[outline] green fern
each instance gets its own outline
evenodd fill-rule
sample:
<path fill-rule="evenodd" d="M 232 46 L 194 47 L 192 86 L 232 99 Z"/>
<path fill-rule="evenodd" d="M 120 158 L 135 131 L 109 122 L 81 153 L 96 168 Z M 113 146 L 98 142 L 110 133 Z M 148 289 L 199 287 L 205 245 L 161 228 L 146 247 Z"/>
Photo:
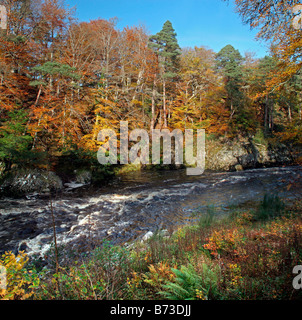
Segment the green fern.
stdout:
<path fill-rule="evenodd" d="M 217 269 L 210 270 L 206 264 L 203 264 L 203 270 L 201 275 L 197 274 L 192 266 L 187 267 L 183 266 L 179 269 L 172 269 L 176 277 L 173 282 L 169 282 L 163 286 L 164 291 L 159 292 L 162 296 L 169 300 L 195 300 L 196 298 L 197 292 L 202 292 L 204 298 L 209 299 L 214 298 L 218 296 L 218 281 L 219 279 Z"/>

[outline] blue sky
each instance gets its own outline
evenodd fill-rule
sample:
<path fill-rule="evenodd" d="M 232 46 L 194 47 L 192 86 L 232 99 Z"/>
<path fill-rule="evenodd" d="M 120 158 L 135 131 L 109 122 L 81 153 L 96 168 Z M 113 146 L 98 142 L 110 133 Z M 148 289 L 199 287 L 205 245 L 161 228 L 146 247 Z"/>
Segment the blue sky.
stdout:
<path fill-rule="evenodd" d="M 262 57 L 267 53 L 267 49 L 266 45 L 255 40 L 256 31 L 251 31 L 248 25 L 243 25 L 240 17 L 235 11 L 235 7 L 232 0 L 228 3 L 221 0 L 108 0 L 67 0 L 68 5 L 77 7 L 77 16 L 80 21 L 87 21 L 99 18 L 108 19 L 114 17 L 119 17 L 118 28 L 122 28 L 126 26 L 132 26 L 141 24 L 145 25 L 150 35 L 160 31 L 165 21 L 170 20 L 177 34 L 177 38 L 181 47 L 207 46 L 217 52 L 227 44 L 231 44 L 243 54 L 247 51 L 255 52 L 257 57 Z"/>

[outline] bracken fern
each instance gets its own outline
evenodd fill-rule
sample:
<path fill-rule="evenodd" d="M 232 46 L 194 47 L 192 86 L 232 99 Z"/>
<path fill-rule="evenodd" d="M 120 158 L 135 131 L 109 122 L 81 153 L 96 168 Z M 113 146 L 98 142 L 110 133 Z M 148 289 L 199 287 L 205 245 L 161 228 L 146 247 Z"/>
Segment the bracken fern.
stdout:
<path fill-rule="evenodd" d="M 175 274 L 175 279 L 173 282 L 169 282 L 162 287 L 166 290 L 160 292 L 161 295 L 169 300 L 190 300 L 201 299 L 207 300 L 215 296 L 218 291 L 217 287 L 218 283 L 218 274 L 217 269 L 211 270 L 207 265 L 203 264 L 203 270 L 201 275 L 197 273 L 192 266 L 187 267 L 183 266 L 179 269 L 171 269 Z"/>

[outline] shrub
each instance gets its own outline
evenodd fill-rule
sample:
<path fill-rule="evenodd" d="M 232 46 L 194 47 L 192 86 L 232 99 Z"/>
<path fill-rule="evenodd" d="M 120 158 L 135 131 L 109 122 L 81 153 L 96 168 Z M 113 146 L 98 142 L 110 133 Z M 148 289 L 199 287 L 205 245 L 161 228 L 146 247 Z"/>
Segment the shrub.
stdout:
<path fill-rule="evenodd" d="M 111 299 L 117 299 L 124 295 L 127 290 L 126 286 L 127 284 L 126 280 L 129 273 L 130 257 L 127 248 L 111 246 L 109 242 L 105 242 L 102 247 L 96 249 L 84 260 L 80 263 L 76 261 L 71 265 L 64 267 L 60 267 L 58 272 L 51 275 L 49 274 L 44 278 L 43 284 L 36 296 L 38 299 L 74 299 L 78 300 Z"/>
<path fill-rule="evenodd" d="M 168 281 L 172 281 L 175 277 L 175 273 L 172 271 L 170 266 L 168 262 L 159 262 L 158 264 L 149 266 L 149 272 L 143 276 L 144 278 L 144 282 L 149 284 L 150 285 L 157 291 L 163 290 L 162 289 L 163 285 L 165 285 Z"/>
<path fill-rule="evenodd" d="M 28 261 L 28 257 L 24 253 L 20 253 L 17 257 L 11 252 L 5 252 L 0 259 L 0 266 L 3 266 L 6 270 L 6 281 L 7 285 L 5 289 L 0 290 L 0 300 L 23 300 L 28 299 L 34 294 L 34 290 L 38 287 L 39 283 L 39 279 L 35 271 L 35 270 L 28 271 L 25 267 Z"/>

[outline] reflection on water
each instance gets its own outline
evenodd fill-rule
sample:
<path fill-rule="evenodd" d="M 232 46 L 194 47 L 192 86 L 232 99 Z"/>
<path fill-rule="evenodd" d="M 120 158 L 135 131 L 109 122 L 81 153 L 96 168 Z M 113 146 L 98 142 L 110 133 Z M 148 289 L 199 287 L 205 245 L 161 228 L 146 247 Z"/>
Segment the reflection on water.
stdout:
<path fill-rule="evenodd" d="M 186 170 L 133 172 L 124 175 L 113 181 L 109 185 L 92 188 L 83 188 L 63 193 L 52 200 L 56 223 L 57 238 L 59 244 L 65 244 L 85 250 L 85 246 L 92 242 L 96 243 L 106 239 L 116 243 L 124 243 L 142 236 L 147 232 L 159 229 L 167 229 L 189 222 L 197 209 L 202 212 L 206 210 L 207 206 L 212 205 L 222 212 L 228 209 L 229 205 L 262 199 L 265 193 L 279 192 L 280 196 L 290 196 L 285 187 L 302 171 L 300 167 L 281 168 L 255 169 L 242 172 L 215 173 L 207 172 L 200 176 L 186 176 Z M 51 218 L 50 201 L 40 196 L 27 197 L 29 199 L 5 199 L 0 202 L 0 251 L 11 250 L 16 251 L 22 249 L 30 254 L 35 253 L 42 254 L 48 250 L 53 239 L 53 228 Z"/>

